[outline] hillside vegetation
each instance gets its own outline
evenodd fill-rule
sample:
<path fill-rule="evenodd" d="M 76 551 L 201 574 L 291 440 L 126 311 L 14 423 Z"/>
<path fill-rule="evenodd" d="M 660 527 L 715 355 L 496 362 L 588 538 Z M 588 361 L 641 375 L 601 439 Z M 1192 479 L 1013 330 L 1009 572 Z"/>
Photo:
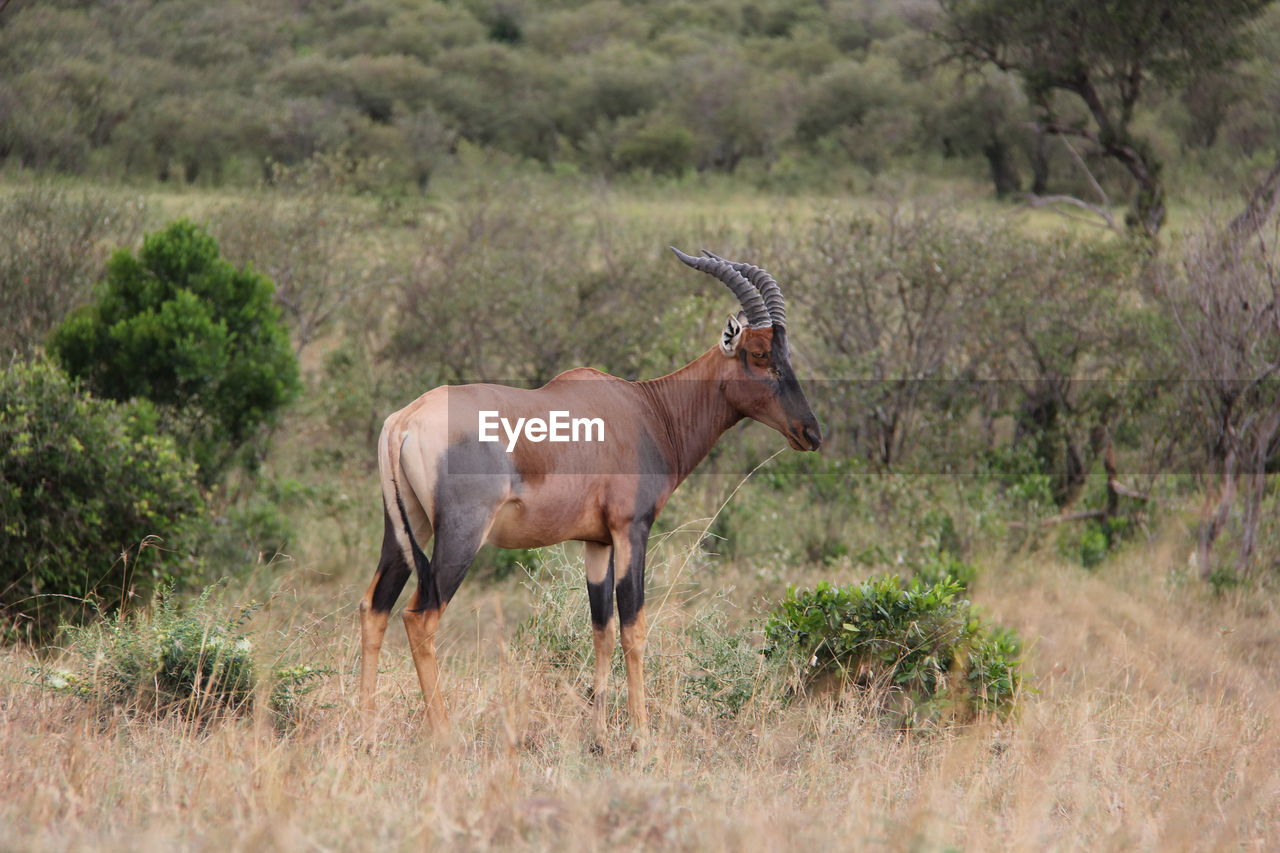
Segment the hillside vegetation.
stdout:
<path fill-rule="evenodd" d="M 13 1 L 0 19 L 0 159 L 9 167 L 200 185 L 251 184 L 270 174 L 267 163 L 297 164 L 320 152 L 381 160 L 383 186 L 426 188 L 463 144 L 483 146 L 569 172 L 608 176 L 627 174 L 678 175 L 691 170 L 733 173 L 756 185 L 777 189 L 831 187 L 833 177 L 856 189 L 887 169 L 990 177 L 996 192 L 1089 193 L 1069 149 L 1044 129 L 1050 121 L 1070 126 L 1087 120 L 1084 103 L 1032 74 L 945 61 L 964 52 L 940 36 L 948 31 L 940 7 L 929 0 L 835 0 L 823 4 L 780 0 L 529 2 L 518 0 L 345 0 L 200 3 L 187 0 L 98 3 Z M 1238 179 L 1251 160 L 1268 158 L 1277 132 L 1278 11 L 1264 3 L 1194 4 L 1177 13 L 1178 4 L 1146 0 L 1135 5 L 1137 20 L 1177 19 L 1207 9 L 1191 41 L 1220 32 L 1218 53 L 1156 55 L 1135 73 L 1151 79 L 1132 111 L 1134 132 L 1158 159 L 1198 187 Z M 1126 170 L 1086 151 L 1094 166 L 1123 184 Z M 1244 22 L 1244 52 L 1229 47 L 1239 14 Z M 1104 36 L 1105 21 L 1088 20 L 1087 30 Z"/>

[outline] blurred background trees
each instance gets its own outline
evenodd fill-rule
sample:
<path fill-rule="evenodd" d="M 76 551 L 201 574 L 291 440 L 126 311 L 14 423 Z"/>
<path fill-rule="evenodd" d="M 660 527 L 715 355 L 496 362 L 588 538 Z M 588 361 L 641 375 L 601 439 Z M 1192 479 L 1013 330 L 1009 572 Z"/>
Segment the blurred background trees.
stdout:
<path fill-rule="evenodd" d="M 1141 0 L 1105 5 L 1024 0 L 836 0 L 818 5 L 782 0 L 578 2 L 348 0 L 311 4 L 125 0 L 108 4 L 12 0 L 0 20 L 0 166 L 75 174 L 205 185 L 248 185 L 319 153 L 385 161 L 388 185 L 424 191 L 466 142 L 550 166 L 612 177 L 629 174 L 679 176 L 691 170 L 740 174 L 761 185 L 831 187 L 834 174 L 856 179 L 891 171 L 988 177 L 997 196 L 1091 195 L 1087 179 L 1053 134 L 1070 136 L 1109 197 L 1130 199 L 1132 226 L 1149 235 L 1162 226 L 1167 194 L 1203 178 L 1236 180 L 1244 163 L 1269 156 L 1276 138 L 1280 13 L 1268 0 L 1193 3 Z"/>

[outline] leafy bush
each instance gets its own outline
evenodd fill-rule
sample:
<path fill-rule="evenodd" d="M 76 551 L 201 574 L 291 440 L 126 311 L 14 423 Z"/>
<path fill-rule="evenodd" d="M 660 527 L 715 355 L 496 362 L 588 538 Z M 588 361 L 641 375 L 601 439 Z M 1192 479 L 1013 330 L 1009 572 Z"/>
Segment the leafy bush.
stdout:
<path fill-rule="evenodd" d="M 696 139 L 689 129 L 676 122 L 661 116 L 653 116 L 643 119 L 625 120 L 619 124 L 620 136 L 614 149 L 615 162 L 621 171 L 647 170 L 659 175 L 681 175 L 692 166 Z"/>
<path fill-rule="evenodd" d="M 160 589 L 150 610 L 128 616 L 120 612 L 86 626 L 67 628 L 68 644 L 79 665 L 70 669 L 43 667 L 34 670 L 42 685 L 56 692 L 77 696 L 101 708 L 120 708 L 129 713 L 157 717 L 173 714 L 201 722 L 249 711 L 265 685 L 246 625 L 261 605 L 243 606 L 233 617 L 220 617 L 209 586 L 184 613 L 169 588 Z M 296 717 L 300 698 L 313 690 L 328 670 L 300 665 L 278 669 L 270 680 L 268 704 L 277 721 L 285 724 Z"/>
<path fill-rule="evenodd" d="M 889 574 L 861 584 L 835 587 L 823 582 L 810 592 L 791 589 L 766 623 L 766 656 L 786 658 L 798 664 L 807 683 L 821 676 L 834 676 L 866 688 L 883 690 L 886 710 L 895 708 L 904 725 L 916 725 L 949 717 L 966 718 L 982 710 L 1009 711 L 1020 687 L 1019 642 L 1013 632 L 984 625 L 967 601 L 958 597 L 963 587 L 951 577 L 932 584 L 916 579 L 908 582 Z"/>
<path fill-rule="evenodd" d="M 200 227 L 181 219 L 162 231 L 147 236 L 137 257 L 125 249 L 112 256 L 95 302 L 72 314 L 53 334 L 51 351 L 72 376 L 81 377 L 98 393 L 121 401 L 140 396 L 159 404 L 169 427 L 200 466 L 203 481 L 211 484 L 228 465 L 236 449 L 252 438 L 260 425 L 271 422 L 278 411 L 299 390 L 298 367 L 277 309 L 272 303 L 272 282 L 248 268 L 237 270 L 220 257 L 217 242 Z"/>
<path fill-rule="evenodd" d="M 256 608 L 246 608 L 231 619 L 211 619 L 209 590 L 202 594 L 188 614 L 181 614 L 168 587 L 158 592 L 152 614 L 130 615 L 119 612 L 85 626 L 66 628 L 69 645 L 82 664 L 74 670 L 41 670 L 42 683 L 52 689 L 80 696 L 105 706 L 122 706 L 133 712 L 162 716 L 174 712 L 190 718 L 203 718 L 222 712 L 237 712 L 252 704 L 257 673 L 250 640 L 242 629 Z"/>
<path fill-rule="evenodd" d="M 1133 533 L 1135 525 L 1131 518 L 1118 516 L 1100 519 L 1088 519 L 1081 524 L 1078 529 L 1071 531 L 1061 540 L 1060 549 L 1063 556 L 1078 561 L 1084 568 L 1096 568 L 1118 544 Z"/>
<path fill-rule="evenodd" d="M 178 563 L 169 551 L 139 546 L 157 536 L 170 542 L 188 520 L 202 513 L 205 501 L 194 483 L 196 466 L 179 455 L 171 438 L 156 432 L 154 409 L 145 403 L 120 404 L 94 398 L 49 362 L 13 362 L 0 379 L 0 608 L 25 631 L 40 634 L 50 630 L 92 594 L 102 607 L 115 608 L 131 590 L 147 593 L 159 578 L 177 570 Z"/>

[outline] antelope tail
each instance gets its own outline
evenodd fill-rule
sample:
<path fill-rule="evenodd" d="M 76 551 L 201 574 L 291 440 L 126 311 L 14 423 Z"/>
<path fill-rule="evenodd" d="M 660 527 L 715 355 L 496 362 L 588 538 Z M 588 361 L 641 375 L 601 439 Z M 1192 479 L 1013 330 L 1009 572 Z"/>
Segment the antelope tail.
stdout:
<path fill-rule="evenodd" d="M 410 436 L 406 433 L 398 444 L 393 443 L 391 430 L 384 428 L 379 440 L 378 453 L 384 492 L 384 503 L 390 520 L 392 506 L 395 506 L 395 517 L 399 519 L 395 529 L 396 539 L 406 560 L 416 571 L 420 585 L 434 589 L 430 561 L 421 548 L 414 535 L 400 486 L 402 467 L 400 462 L 404 445 Z"/>

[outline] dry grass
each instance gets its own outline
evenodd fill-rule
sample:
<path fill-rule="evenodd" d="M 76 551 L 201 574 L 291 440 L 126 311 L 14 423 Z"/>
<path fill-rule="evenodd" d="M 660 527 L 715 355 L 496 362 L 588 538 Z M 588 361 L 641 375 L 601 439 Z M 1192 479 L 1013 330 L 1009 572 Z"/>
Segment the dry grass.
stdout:
<path fill-rule="evenodd" d="M 681 618 L 660 618 L 650 682 L 655 719 L 650 749 L 632 753 L 619 709 L 616 741 L 599 757 L 588 750 L 584 681 L 510 641 L 519 613 L 534 597 L 518 585 L 466 587 L 451 612 L 443 645 L 454 732 L 445 738 L 420 729 L 417 687 L 398 625 L 384 657 L 380 722 L 370 742 L 357 738 L 351 705 L 357 649 L 352 609 L 360 574 L 326 583 L 296 567 L 281 578 L 266 632 L 309 661 L 338 668 L 292 736 L 278 737 L 264 720 L 240 720 L 197 732 L 177 722 L 94 718 L 75 702 L 24 683 L 28 654 L 10 650 L 0 660 L 0 847 L 8 849 L 388 849 L 430 846 L 583 849 L 666 846 L 688 849 L 886 848 L 891 849 L 1276 849 L 1280 844 L 1280 754 L 1274 720 L 1280 708 L 1280 623 L 1273 607 L 1249 600 L 1210 600 L 1176 584 L 1181 551 L 1160 543 L 1124 554 L 1098 574 L 1026 557 L 987 577 L 976 596 L 991 615 L 1019 627 L 1032 644 L 1029 657 L 1035 688 L 1017 720 L 923 737 L 884 730 L 854 698 L 755 704 L 736 720 L 695 719 L 681 712 L 672 668 L 661 665 Z M 665 565 L 656 572 L 654 601 L 661 599 Z"/>

